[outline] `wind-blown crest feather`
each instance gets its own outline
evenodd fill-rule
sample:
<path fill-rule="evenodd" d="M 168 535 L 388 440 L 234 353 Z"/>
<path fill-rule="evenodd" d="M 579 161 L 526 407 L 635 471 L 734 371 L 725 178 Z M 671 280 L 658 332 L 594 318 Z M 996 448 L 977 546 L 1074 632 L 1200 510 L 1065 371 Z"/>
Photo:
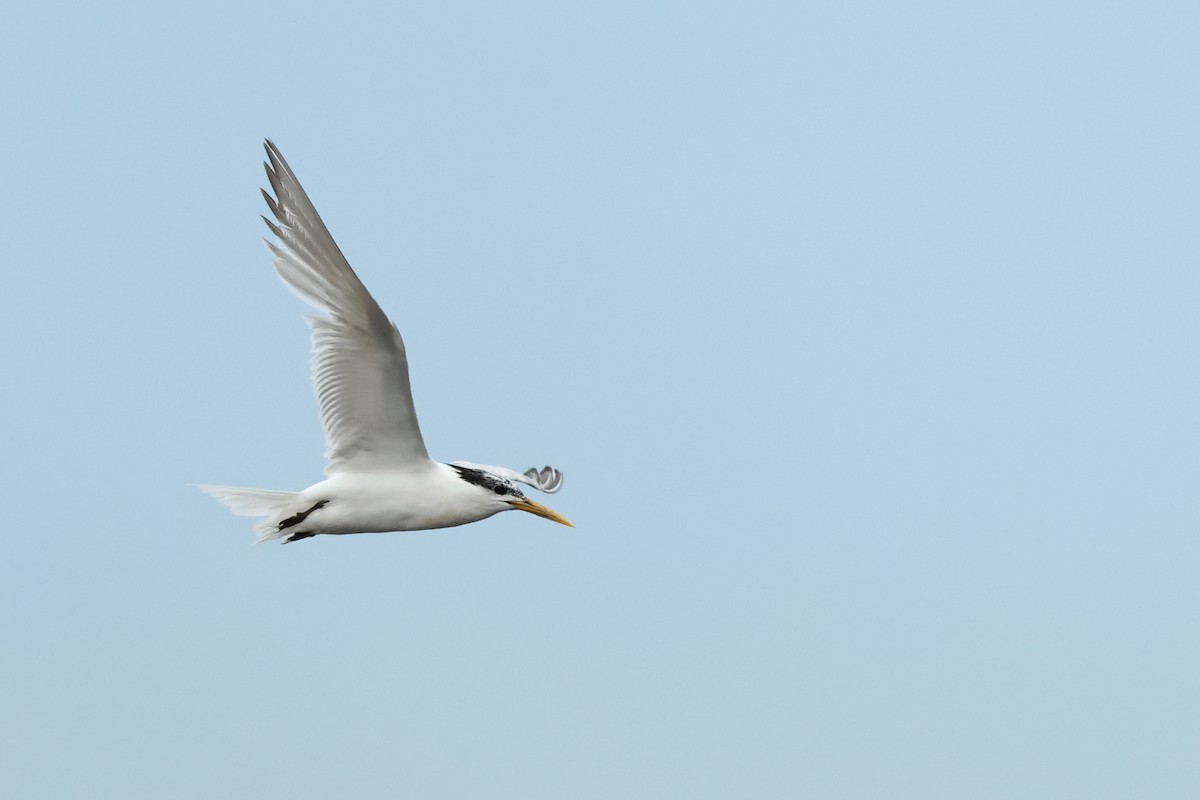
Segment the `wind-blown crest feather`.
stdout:
<path fill-rule="evenodd" d="M 558 470 L 549 466 L 544 467 L 540 471 L 535 468 L 531 468 L 523 473 L 504 467 L 491 465 L 485 465 L 464 461 L 453 461 L 451 465 L 488 472 L 506 479 L 527 485 L 546 493 L 555 493 L 561 488 L 563 481 L 563 474 Z"/>

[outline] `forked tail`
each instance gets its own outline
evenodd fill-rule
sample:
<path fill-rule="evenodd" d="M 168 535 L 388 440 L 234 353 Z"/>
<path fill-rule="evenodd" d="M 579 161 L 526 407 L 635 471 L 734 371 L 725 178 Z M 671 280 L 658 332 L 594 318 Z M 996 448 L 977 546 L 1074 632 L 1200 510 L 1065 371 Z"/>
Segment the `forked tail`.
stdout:
<path fill-rule="evenodd" d="M 194 484 L 199 489 L 212 496 L 227 506 L 233 514 L 240 516 L 257 516 L 266 518 L 256 524 L 254 529 L 258 535 L 259 542 L 281 539 L 289 536 L 289 531 L 280 529 L 279 521 L 294 505 L 299 493 L 225 486 Z"/>

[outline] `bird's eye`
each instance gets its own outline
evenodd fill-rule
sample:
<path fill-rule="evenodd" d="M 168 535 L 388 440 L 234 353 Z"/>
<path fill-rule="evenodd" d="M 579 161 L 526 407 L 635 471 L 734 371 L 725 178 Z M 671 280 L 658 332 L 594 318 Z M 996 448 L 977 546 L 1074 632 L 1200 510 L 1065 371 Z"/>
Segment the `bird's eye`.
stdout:
<path fill-rule="evenodd" d="M 501 485 L 496 485 L 493 490 L 497 495 L 502 495 L 506 493 L 506 488 Z"/>

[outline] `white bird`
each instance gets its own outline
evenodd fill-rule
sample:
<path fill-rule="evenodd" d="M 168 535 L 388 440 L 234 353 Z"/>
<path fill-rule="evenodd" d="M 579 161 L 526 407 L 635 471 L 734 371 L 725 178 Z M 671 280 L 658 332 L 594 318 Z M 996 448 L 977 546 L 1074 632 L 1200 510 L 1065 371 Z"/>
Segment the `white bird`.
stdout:
<path fill-rule="evenodd" d="M 326 479 L 298 493 L 223 486 L 197 485 L 239 515 L 265 517 L 255 527 L 260 541 L 277 540 L 291 542 L 317 535 L 438 529 L 475 522 L 515 508 L 573 527 L 555 511 L 525 497 L 517 483 L 552 494 L 562 486 L 562 473 L 551 467 L 519 473 L 508 468 L 462 462 L 440 463 L 429 458 L 415 415 L 403 338 L 350 267 L 278 148 L 267 139 L 265 169 L 275 197 L 262 191 L 276 222 L 262 217 L 280 244 L 267 241 L 277 273 L 290 290 L 327 316 L 307 318 L 312 328 L 312 379 L 320 407 L 327 446 Z"/>

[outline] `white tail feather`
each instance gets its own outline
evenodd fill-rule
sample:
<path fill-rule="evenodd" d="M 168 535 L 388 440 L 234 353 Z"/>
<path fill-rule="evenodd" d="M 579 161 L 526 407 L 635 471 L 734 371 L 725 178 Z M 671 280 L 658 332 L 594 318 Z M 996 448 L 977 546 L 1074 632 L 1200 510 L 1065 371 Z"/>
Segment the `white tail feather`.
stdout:
<path fill-rule="evenodd" d="M 278 520 L 285 515 L 298 496 L 296 492 L 277 491 L 225 486 L 193 484 L 198 488 L 226 505 L 233 514 L 240 516 L 255 516 L 266 517 L 254 526 L 260 542 L 273 540 L 287 537 L 290 532 L 278 530 Z"/>

